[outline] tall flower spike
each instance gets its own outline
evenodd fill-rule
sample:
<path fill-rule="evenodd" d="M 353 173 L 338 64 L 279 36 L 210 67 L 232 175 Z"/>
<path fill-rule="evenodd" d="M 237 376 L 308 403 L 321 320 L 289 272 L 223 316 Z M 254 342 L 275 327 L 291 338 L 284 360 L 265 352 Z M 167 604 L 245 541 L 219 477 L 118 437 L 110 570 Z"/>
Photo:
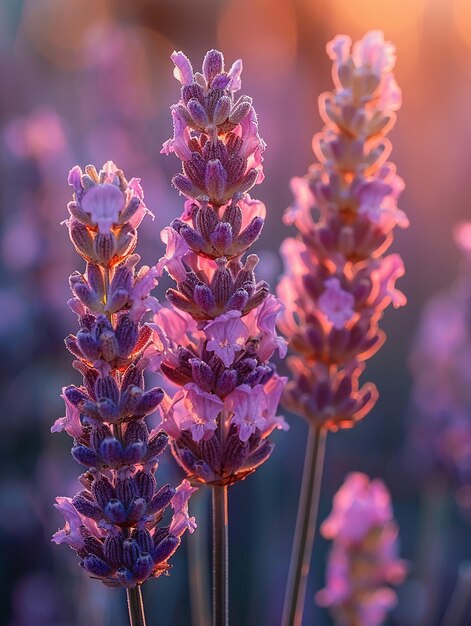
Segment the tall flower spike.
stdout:
<path fill-rule="evenodd" d="M 405 455 L 417 477 L 427 483 L 430 491 L 439 494 L 441 489 L 448 491 L 451 486 L 455 492 L 456 500 L 467 519 L 471 521 L 471 422 L 469 410 L 471 400 L 468 363 L 471 358 L 471 222 L 459 224 L 455 231 L 455 238 L 462 254 L 460 269 L 457 277 L 449 287 L 433 296 L 424 308 L 411 354 L 410 364 L 414 379 L 413 392 L 413 406 Z"/>
<path fill-rule="evenodd" d="M 471 222 L 457 224 L 454 234 L 461 256 L 457 274 L 454 280 L 427 301 L 421 313 L 409 360 L 413 381 L 410 407 L 408 411 L 408 430 L 402 457 L 404 475 L 423 496 L 422 507 L 446 512 L 439 517 L 425 515 L 420 534 L 422 546 L 418 551 L 421 557 L 416 566 L 419 582 L 423 586 L 426 602 L 422 610 L 422 622 L 432 622 L 435 598 L 430 589 L 441 580 L 445 553 L 428 551 L 427 546 L 436 544 L 441 536 L 454 498 L 460 515 L 471 524 L 471 388 L 469 382 L 469 366 L 471 352 Z M 444 619 L 457 624 L 466 622 L 467 604 L 457 611 L 451 600 Z"/>
<path fill-rule="evenodd" d="M 252 254 L 242 260 L 242 255 L 259 236 L 265 220 L 265 206 L 249 197 L 243 177 L 250 175 L 254 183 L 262 177 L 261 154 L 266 146 L 258 134 L 256 115 L 249 97 L 241 96 L 236 100 L 234 94 L 240 87 L 241 61 L 236 62 L 226 73 L 222 54 L 212 49 L 204 58 L 202 73 L 194 73 L 190 62 L 181 51 L 172 54 L 176 78 L 182 83 L 181 100 L 172 107 L 175 137 L 165 142 L 163 152 L 174 152 L 183 162 L 183 178 L 196 184 L 187 169 L 190 161 L 201 174 L 200 193 L 195 195 L 186 188 L 180 190 L 187 198 L 183 214 L 161 233 L 168 250 L 157 266 L 161 272 L 164 267 L 177 284 L 166 293 L 172 307 L 159 309 L 154 315 L 153 344 L 146 354 L 168 379 L 182 388 L 173 398 L 167 398 L 160 406 L 164 427 L 171 437 L 172 451 L 192 481 L 225 486 L 242 479 L 268 457 L 271 450 L 266 438 L 273 429 L 285 426 L 269 397 L 274 386 L 281 391 L 284 382 L 268 362 L 276 349 L 284 356 L 286 349 L 284 340 L 276 335 L 275 320 L 282 308 L 278 300 L 268 292 L 268 284 L 256 281 L 254 270 L 259 258 Z M 234 179 L 231 173 L 237 161 L 243 178 Z M 234 181 L 230 191 L 222 183 L 228 180 Z"/>
<path fill-rule="evenodd" d="M 171 308 L 162 308 L 154 314 L 153 344 L 146 354 L 167 379 L 180 388 L 172 397 L 166 396 L 160 406 L 164 428 L 169 435 L 173 454 L 192 482 L 209 484 L 213 487 L 215 583 L 213 625 L 227 625 L 227 583 L 225 557 L 227 553 L 227 486 L 246 477 L 268 459 L 274 446 L 267 438 L 275 428 L 287 429 L 284 419 L 277 415 L 277 407 L 285 382 L 270 361 L 276 349 L 283 357 L 287 351 L 285 341 L 275 333 L 275 320 L 282 307 L 265 282 L 257 282 L 254 271 L 259 259 L 254 253 L 242 258 L 261 233 L 266 213 L 264 205 L 246 193 L 263 179 L 262 156 L 265 145 L 258 135 L 257 115 L 248 96 L 234 97 L 240 87 L 241 61 L 237 61 L 226 73 L 222 54 L 212 49 L 205 57 L 201 73 L 194 73 L 190 62 L 182 52 L 174 52 L 175 76 L 182 84 L 180 101 L 172 107 L 174 137 L 164 143 L 162 153 L 174 153 L 182 162 L 182 173 L 174 176 L 173 184 L 186 198 L 184 213 L 162 232 L 162 239 L 167 245 L 166 255 L 157 264 L 158 271 L 165 269 L 177 284 L 166 293 Z"/>
<path fill-rule="evenodd" d="M 334 497 L 334 505 L 331 513 L 321 526 L 321 535 L 333 541 L 328 558 L 325 588 L 315 595 L 318 604 L 329 608 L 336 624 L 360 624 L 364 626 L 381 626 L 388 612 L 396 605 L 397 597 L 391 586 L 402 583 L 406 575 L 406 563 L 398 558 L 398 528 L 393 516 L 389 491 L 381 480 L 371 480 L 364 474 L 357 472 L 348 475 L 344 483 Z"/>
<path fill-rule="evenodd" d="M 68 543 L 81 558 L 81 565 L 89 575 L 112 587 L 127 588 L 131 626 L 144 626 L 144 617 L 140 586 L 148 579 L 166 573 L 171 567 L 168 562 L 180 543 L 180 537 L 186 529 L 195 530 L 195 519 L 189 517 L 187 501 L 194 490 L 186 480 L 176 489 L 168 485 L 158 486 L 154 475 L 160 455 L 167 445 L 168 437 L 163 430 L 149 432 L 145 418 L 154 412 L 164 397 L 163 390 L 156 388 L 145 391 L 144 372 L 150 361 L 142 355 L 150 343 L 152 330 L 141 320 L 145 310 L 159 308 L 150 294 L 156 283 L 157 270 L 144 267 L 136 271 L 140 256 L 133 254 L 137 238 L 137 228 L 148 211 L 143 202 L 143 193 L 137 178 L 128 182 L 121 171 L 110 160 L 99 173 L 90 165 L 84 172 L 76 165 L 69 174 L 69 184 L 74 188 L 74 200 L 69 205 L 70 219 L 66 222 L 72 242 L 87 263 L 85 274 L 75 272 L 69 279 L 74 298 L 68 303 L 79 316 L 79 331 L 65 339 L 66 346 L 75 357 L 74 366 L 83 376 L 83 386 L 65 386 L 62 396 L 66 405 L 66 415 L 56 421 L 51 430 L 55 432 L 64 430 L 73 437 L 72 457 L 88 470 L 80 478 L 83 488 L 73 499 L 58 497 L 56 507 L 64 516 L 67 524 L 52 537 L 56 543 Z M 162 523 L 168 505 L 175 510 L 169 524 Z"/>
<path fill-rule="evenodd" d="M 285 215 L 285 223 L 294 224 L 298 231 L 297 238 L 287 238 L 281 246 L 286 269 L 278 288 L 278 296 L 287 305 L 278 326 L 289 340 L 293 355 L 289 361 L 292 376 L 284 393 L 284 405 L 308 421 L 310 434 L 307 450 L 297 529 L 283 619 L 283 626 L 301 625 L 307 574 L 312 551 L 326 432 L 351 427 L 371 410 L 379 395 L 373 383 L 359 384 L 359 378 L 364 368 L 364 362 L 380 348 L 385 338 L 378 325 L 386 307 L 391 303 L 396 307 L 406 304 L 404 295 L 395 288 L 395 280 L 404 274 L 402 259 L 396 254 L 384 255 L 392 242 L 394 227 L 407 227 L 407 218 L 397 206 L 397 199 L 404 186 L 392 163 L 386 161 L 392 147 L 385 136 L 394 123 L 396 110 L 400 107 L 401 93 L 392 73 L 395 61 L 395 47 L 378 31 L 371 31 L 353 46 L 348 36 L 337 36 L 327 46 L 327 52 L 333 62 L 334 91 L 325 93 L 319 98 L 319 109 L 325 124 L 324 129 L 313 137 L 313 148 L 319 162 L 311 166 L 306 177 L 293 179 L 291 184 L 295 199 Z"/>

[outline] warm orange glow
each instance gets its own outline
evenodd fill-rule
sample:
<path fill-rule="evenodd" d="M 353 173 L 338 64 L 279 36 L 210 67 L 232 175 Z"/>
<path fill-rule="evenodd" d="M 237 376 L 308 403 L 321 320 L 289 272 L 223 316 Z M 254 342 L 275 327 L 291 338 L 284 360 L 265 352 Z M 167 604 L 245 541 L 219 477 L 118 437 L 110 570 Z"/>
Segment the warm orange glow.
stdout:
<path fill-rule="evenodd" d="M 337 0 L 331 3 L 331 32 L 348 33 L 354 37 L 361 37 L 368 29 L 380 29 L 384 31 L 387 39 L 393 40 L 399 52 L 398 71 L 402 77 L 406 74 L 414 74 L 416 70 L 422 33 L 421 27 L 427 6 L 427 0 L 395 0 L 391 2 L 383 0 Z"/>
<path fill-rule="evenodd" d="M 471 47 L 471 3 L 467 0 L 455 0 L 454 7 L 454 17 L 457 30 L 462 39 L 467 45 Z"/>
<path fill-rule="evenodd" d="M 380 0 L 337 0 L 331 3 L 333 18 L 342 21 L 342 23 L 351 24 L 360 28 L 364 31 L 371 29 L 384 28 L 388 36 L 402 32 L 417 24 L 425 9 L 426 0 L 395 0 L 391 2 Z"/>
<path fill-rule="evenodd" d="M 43 0 L 39 2 L 31 0 L 25 4 L 17 41 L 17 45 L 21 45 L 22 39 L 26 39 L 43 55 L 52 63 L 67 68 L 73 68 L 80 64 L 80 52 L 82 48 L 84 36 L 92 26 L 105 23 L 110 17 L 109 0 L 57 0 Z"/>
<path fill-rule="evenodd" d="M 218 32 L 219 46 L 229 58 L 238 58 L 243 57 L 251 63 L 252 67 L 258 65 L 258 69 L 263 72 L 265 79 L 275 76 L 279 77 L 280 73 L 288 71 L 292 65 L 296 54 L 297 36 L 295 17 L 292 5 L 288 3 L 275 3 L 270 0 L 232 0 L 227 6 L 221 16 Z M 234 24 L 242 25 L 240 36 L 234 37 Z"/>

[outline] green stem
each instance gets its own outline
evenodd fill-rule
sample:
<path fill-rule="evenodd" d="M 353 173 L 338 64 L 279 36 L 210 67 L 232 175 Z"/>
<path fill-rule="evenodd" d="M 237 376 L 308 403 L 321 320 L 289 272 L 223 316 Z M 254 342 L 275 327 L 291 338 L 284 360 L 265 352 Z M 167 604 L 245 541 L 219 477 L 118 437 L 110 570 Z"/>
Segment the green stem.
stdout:
<path fill-rule="evenodd" d="M 213 617 L 212 622 L 213 626 L 229 626 L 229 589 L 228 558 L 228 523 L 227 486 L 213 485 L 212 490 L 213 537 L 213 596 L 212 600 L 213 610 Z"/>
<path fill-rule="evenodd" d="M 208 523 L 209 503 L 207 498 L 209 495 L 209 489 L 200 489 L 192 498 L 193 507 L 192 511 L 198 521 L 198 531 L 192 535 L 191 539 L 187 544 L 190 598 L 192 621 L 192 626 L 208 626 L 210 623 L 210 602 L 209 573 L 210 569 L 208 559 L 209 549 L 206 532 Z"/>
<path fill-rule="evenodd" d="M 139 585 L 132 588 L 126 589 L 127 597 L 130 626 L 146 626 L 146 623 L 141 588 Z"/>
<path fill-rule="evenodd" d="M 301 491 L 298 510 L 295 535 L 293 545 L 282 620 L 282 626 L 301 626 L 303 617 L 305 596 L 315 534 L 324 460 L 326 436 L 326 430 L 321 427 L 310 427 L 309 432 L 304 465 Z"/>

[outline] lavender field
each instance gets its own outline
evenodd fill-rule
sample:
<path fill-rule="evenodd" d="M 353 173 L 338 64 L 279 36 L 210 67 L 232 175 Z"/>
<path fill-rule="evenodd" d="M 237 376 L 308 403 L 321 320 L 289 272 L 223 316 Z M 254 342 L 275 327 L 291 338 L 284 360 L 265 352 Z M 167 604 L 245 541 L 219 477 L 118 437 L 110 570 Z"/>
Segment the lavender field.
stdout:
<path fill-rule="evenodd" d="M 471 158 L 471 5 L 465 0 L 7 0 L 0 5 L 1 118 L 0 324 L 2 409 L 0 501 L 1 623 L 7 626 L 380 626 L 469 626 L 471 622 L 471 207 L 467 169 Z"/>

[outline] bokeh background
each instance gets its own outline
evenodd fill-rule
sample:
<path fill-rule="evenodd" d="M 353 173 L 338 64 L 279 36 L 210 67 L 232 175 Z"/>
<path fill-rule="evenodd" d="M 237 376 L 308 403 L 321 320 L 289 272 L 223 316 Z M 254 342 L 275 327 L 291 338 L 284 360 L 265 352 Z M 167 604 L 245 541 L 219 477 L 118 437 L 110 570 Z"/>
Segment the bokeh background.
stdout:
<path fill-rule="evenodd" d="M 69 274 L 83 263 L 70 247 L 64 221 L 70 192 L 65 180 L 72 165 L 115 161 L 128 177 L 141 176 L 147 203 L 157 218 L 141 226 L 139 249 L 145 263 L 153 264 L 164 253 L 158 232 L 182 211 L 182 201 L 169 183 L 179 161 L 159 154 L 161 145 L 172 133 L 169 106 L 178 99 L 179 86 L 172 76 L 171 51 L 182 49 L 198 68 L 206 50 L 216 46 L 224 52 L 228 64 L 241 57 L 244 61 L 243 92 L 253 96 L 267 150 L 265 154 L 265 182 L 252 193 L 268 205 L 267 225 L 258 246 L 261 274 L 274 285 L 281 270 L 279 244 L 288 233 L 280 218 L 291 201 L 289 178 L 303 174 L 312 161 L 311 136 L 321 127 L 316 97 L 331 86 L 330 67 L 324 45 L 338 32 L 358 38 L 371 28 L 379 28 L 398 46 L 397 78 L 405 100 L 391 137 L 394 144 L 393 158 L 407 186 L 399 204 L 411 219 L 410 229 L 398 233 L 393 249 L 403 255 L 408 274 L 399 284 L 410 300 L 406 308 L 385 314 L 388 342 L 368 364 L 366 376 L 378 385 L 381 395 L 377 406 L 357 428 L 329 436 L 320 519 L 329 514 L 332 496 L 348 471 L 359 470 L 384 479 L 393 494 L 395 512 L 401 529 L 402 556 L 410 561 L 410 578 L 399 590 L 399 604 L 387 624 L 439 626 L 450 600 L 470 597 L 471 526 L 466 508 L 457 504 L 457 483 L 438 465 L 423 463 L 417 448 L 417 408 L 411 401 L 412 377 L 408 363 L 425 301 L 454 282 L 460 257 L 452 235 L 455 224 L 471 215 L 470 178 L 471 148 L 471 2 L 467 0 L 124 0 L 4 0 L 0 4 L 1 119 L 0 123 L 1 201 L 0 234 L 0 407 L 0 460 L 0 622 L 8 626 L 125 626 L 125 595 L 86 578 L 68 547 L 51 545 L 50 536 L 63 522 L 52 506 L 55 495 L 74 495 L 80 470 L 68 453 L 70 441 L 66 435 L 50 435 L 51 424 L 64 412 L 59 390 L 77 379 L 62 338 L 76 329 L 76 319 L 66 306 Z M 289 414 L 290 433 L 275 435 L 277 447 L 269 463 L 244 482 L 230 489 L 232 626 L 271 626 L 279 623 L 296 510 L 307 426 Z M 150 624 L 185 626 L 190 624 L 186 550 L 179 551 L 170 577 L 148 583 L 144 590 Z M 314 605 L 314 592 L 323 586 L 327 543 L 318 537 L 306 605 L 305 624 L 331 625 L 328 614 Z M 169 453 L 158 471 L 162 481 L 179 477 Z M 200 511 L 200 532 L 204 544 L 205 494 L 194 504 Z M 446 626 L 471 625 L 470 607 L 462 622 L 448 622 Z"/>

